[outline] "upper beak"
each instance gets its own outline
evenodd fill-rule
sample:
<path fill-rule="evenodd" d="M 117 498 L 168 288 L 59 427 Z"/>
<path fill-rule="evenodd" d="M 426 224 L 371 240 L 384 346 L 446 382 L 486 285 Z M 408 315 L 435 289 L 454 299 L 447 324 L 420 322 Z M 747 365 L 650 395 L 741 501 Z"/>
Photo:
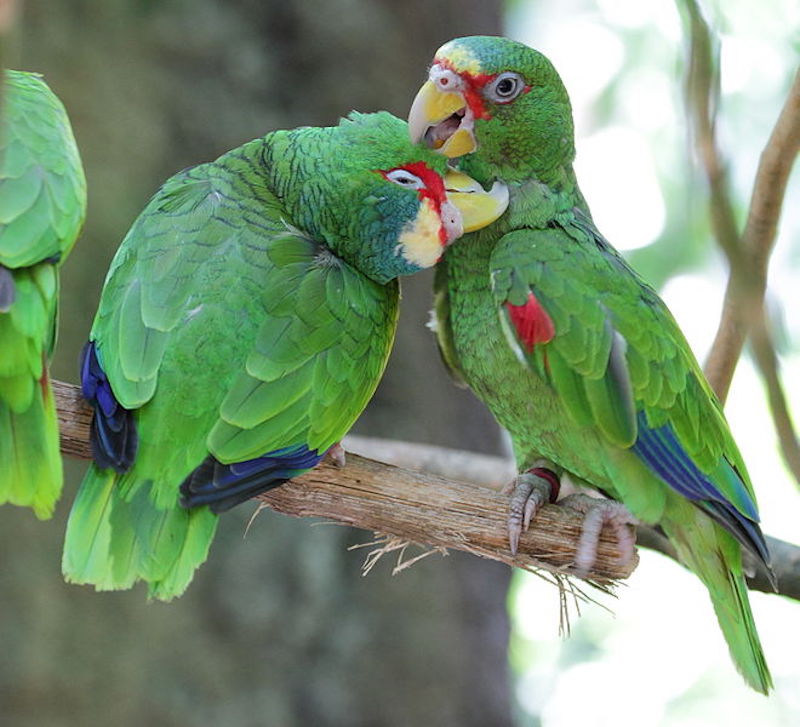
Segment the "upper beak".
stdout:
<path fill-rule="evenodd" d="M 448 119 L 457 112 L 464 110 L 466 116 L 469 112 L 465 99 L 461 93 L 440 91 L 432 81 L 428 80 L 419 90 L 412 104 L 408 117 L 409 131 L 412 143 L 418 143 L 424 140 L 430 146 L 451 158 L 470 153 L 477 148 L 472 130 L 461 125 L 445 139 L 438 138 L 426 139 L 426 135 L 429 129 Z"/>
<path fill-rule="evenodd" d="M 464 233 L 471 232 L 487 226 L 500 217 L 507 208 L 509 200 L 508 187 L 497 180 L 487 193 L 479 183 L 464 173 L 451 170 L 445 176 L 444 180 L 448 198 L 458 209 L 461 213 L 463 229 Z"/>

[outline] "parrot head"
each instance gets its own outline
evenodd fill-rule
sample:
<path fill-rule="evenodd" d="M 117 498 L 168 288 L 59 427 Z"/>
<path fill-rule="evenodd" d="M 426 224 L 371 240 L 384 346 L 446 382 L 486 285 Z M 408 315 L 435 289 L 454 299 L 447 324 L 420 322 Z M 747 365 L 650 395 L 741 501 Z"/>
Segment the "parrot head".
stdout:
<path fill-rule="evenodd" d="M 471 154 L 462 168 L 484 181 L 499 178 L 507 182 L 520 181 L 535 176 L 544 181 L 572 162 L 574 155 L 574 139 L 571 107 L 567 93 L 557 72 L 545 56 L 523 44 L 502 37 L 472 36 L 449 41 L 436 52 L 427 81 L 417 94 L 409 114 L 409 130 L 413 143 L 421 142 L 451 158 Z"/>
<path fill-rule="evenodd" d="M 375 281 L 384 283 L 396 277 L 413 273 L 436 264 L 449 244 L 465 233 L 488 225 L 502 214 L 508 203 L 508 191 L 504 184 L 496 183 L 488 193 L 468 175 L 449 169 L 446 157 L 410 142 L 406 123 L 386 112 L 372 114 L 352 114 L 331 131 L 324 155 L 306 167 L 314 179 L 301 180 L 304 191 L 302 204 L 307 210 L 313 207 L 317 211 L 305 226 L 319 234 L 333 252 Z"/>

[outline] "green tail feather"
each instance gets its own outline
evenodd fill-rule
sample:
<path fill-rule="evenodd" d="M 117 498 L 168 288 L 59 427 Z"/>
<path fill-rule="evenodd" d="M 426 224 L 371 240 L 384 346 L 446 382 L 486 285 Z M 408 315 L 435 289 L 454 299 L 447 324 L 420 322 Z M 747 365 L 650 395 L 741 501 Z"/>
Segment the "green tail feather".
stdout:
<path fill-rule="evenodd" d="M 730 535 L 699 512 L 697 518 L 688 518 L 677 528 L 670 523 L 662 521 L 665 530 L 676 547 L 681 558 L 700 579 L 708 589 L 718 621 L 737 669 L 751 687 L 765 696 L 774 685 L 765 659 L 749 602 L 747 587 L 743 572 L 740 546 Z M 692 536 L 688 539 L 684 534 L 691 529 Z M 705 543 L 698 542 L 698 536 L 704 537 Z M 687 541 L 691 542 L 694 548 L 688 547 Z"/>
<path fill-rule="evenodd" d="M 69 519 L 62 566 L 65 578 L 71 582 L 94 585 L 97 590 L 122 590 L 131 588 L 139 579 L 148 583 L 150 597 L 168 601 L 182 594 L 190 583 L 196 569 L 206 560 L 218 519 L 206 507 L 188 511 L 179 507 L 163 510 L 156 508 L 151 497 L 151 482 L 135 480 L 132 474 L 119 476 L 109 470 L 101 470 L 92 465 L 82 483 Z"/>
<path fill-rule="evenodd" d="M 46 377 L 41 385 L 35 381 L 32 400 L 24 411 L 16 411 L 4 397 L 0 397 L 0 488 L 0 504 L 7 503 L 32 507 L 37 517 L 43 520 L 51 517 L 62 488 L 63 480 L 62 462 L 59 447 L 59 433 L 52 392 Z"/>
<path fill-rule="evenodd" d="M 92 464 L 86 474 L 72 507 L 67 526 L 62 562 L 62 572 L 67 581 L 80 584 L 93 584 L 97 590 L 111 590 L 128 587 L 133 584 L 121 585 L 114 581 L 110 547 L 111 539 L 110 516 L 113 504 L 116 475 L 112 470 L 102 470 Z"/>
<path fill-rule="evenodd" d="M 766 695 L 773 686 L 772 678 L 765 659 L 750 606 L 746 583 L 743 573 L 729 572 L 725 591 L 719 596 L 712 595 L 712 601 L 720 625 L 738 669 L 748 683 L 756 690 Z"/>
<path fill-rule="evenodd" d="M 206 506 L 189 511 L 180 511 L 188 514 L 188 524 L 178 557 L 169 569 L 160 579 L 149 582 L 148 596 L 165 601 L 179 596 L 185 591 L 192 579 L 196 568 L 207 559 L 209 548 L 214 536 L 218 519 Z"/>

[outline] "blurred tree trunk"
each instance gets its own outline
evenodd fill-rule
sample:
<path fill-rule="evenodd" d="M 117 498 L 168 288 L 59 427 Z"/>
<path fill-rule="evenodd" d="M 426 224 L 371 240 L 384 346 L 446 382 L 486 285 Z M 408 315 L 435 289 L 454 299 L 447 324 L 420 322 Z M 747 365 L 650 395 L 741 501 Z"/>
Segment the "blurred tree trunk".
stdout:
<path fill-rule="evenodd" d="M 6 657 L 0 661 L 0 701 L 7 724 L 24 725 L 414 725 L 502 725 L 511 723 L 506 651 L 509 627 L 504 604 L 509 575 L 507 568 L 465 556 L 431 557 L 393 579 L 387 562 L 362 579 L 359 567 L 364 552 L 347 552 L 348 545 L 369 540 L 371 534 L 263 513 L 242 538 L 251 507 L 224 516 L 210 559 L 184 598 L 170 605 L 146 604 L 143 590 L 105 595 L 62 584 L 58 568 L 65 517 L 83 468 L 71 464 L 65 496 L 54 523 L 37 523 L 27 512 L 7 507 L 0 510 L 2 641 Z M 433 51 L 450 36 L 500 31 L 500 0 L 395 1 L 335 0 L 296 3 L 247 0 L 73 0 L 63 3 L 28 0 L 24 21 L 21 67 L 43 72 L 69 108 L 86 164 L 90 188 L 90 214 L 85 233 L 66 266 L 62 295 L 62 335 L 54 374 L 74 382 L 77 353 L 86 336 L 108 262 L 134 216 L 166 176 L 275 128 L 332 123 L 351 108 L 367 111 L 384 108 L 404 116 Z M 489 452 L 500 447 L 497 429 L 477 402 L 448 382 L 424 324 L 430 304 L 430 276 L 418 276 L 405 284 L 402 327 L 386 380 L 360 424 L 361 431 Z"/>

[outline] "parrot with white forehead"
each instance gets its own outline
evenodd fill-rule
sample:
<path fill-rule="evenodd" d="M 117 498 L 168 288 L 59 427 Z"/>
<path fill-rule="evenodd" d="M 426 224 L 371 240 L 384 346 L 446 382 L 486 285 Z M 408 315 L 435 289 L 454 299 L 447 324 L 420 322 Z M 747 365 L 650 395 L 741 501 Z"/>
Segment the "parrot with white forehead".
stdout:
<path fill-rule="evenodd" d="M 110 266 L 81 367 L 82 393 L 95 409 L 91 437 L 94 459 L 82 483 L 68 521 L 62 568 L 67 581 L 92 584 L 99 590 L 127 589 L 140 580 L 147 583 L 150 596 L 166 601 L 182 594 L 208 553 L 218 514 L 316 466 L 347 432 L 372 396 L 385 367 L 395 333 L 399 298 L 398 277 L 432 266 L 461 233 L 492 221 L 506 208 L 507 196 L 501 184 L 489 195 L 463 174 L 448 173 L 445 157 L 410 144 L 406 123 L 385 113 L 353 114 L 337 126 L 273 132 L 166 180 L 133 224 Z"/>
<path fill-rule="evenodd" d="M 742 561 L 743 549 L 771 570 L 751 481 L 720 406 L 672 315 L 654 290 L 631 268 L 596 228 L 573 173 L 574 133 L 569 97 L 555 69 L 544 55 L 520 43 L 497 37 L 469 37 L 452 40 L 437 51 L 427 79 L 414 101 L 409 118 L 410 136 L 450 157 L 461 157 L 459 168 L 484 185 L 500 181 L 509 186 L 510 201 L 507 213 L 492 225 L 469 235 L 447 251 L 437 269 L 435 311 L 439 347 L 451 371 L 480 397 L 511 435 L 519 473 L 511 488 L 509 531 L 512 551 L 540 505 L 557 498 L 561 480 L 567 478 L 600 492 L 605 500 L 577 494 L 563 500 L 587 514 L 575 564 L 577 573 L 586 573 L 595 558 L 597 537 L 605 521 L 616 529 L 623 558 L 633 558 L 634 541 L 628 525 L 638 520 L 661 528 L 686 566 L 706 585 L 736 666 L 751 687 L 765 694 L 773 686 L 750 608 Z"/>

